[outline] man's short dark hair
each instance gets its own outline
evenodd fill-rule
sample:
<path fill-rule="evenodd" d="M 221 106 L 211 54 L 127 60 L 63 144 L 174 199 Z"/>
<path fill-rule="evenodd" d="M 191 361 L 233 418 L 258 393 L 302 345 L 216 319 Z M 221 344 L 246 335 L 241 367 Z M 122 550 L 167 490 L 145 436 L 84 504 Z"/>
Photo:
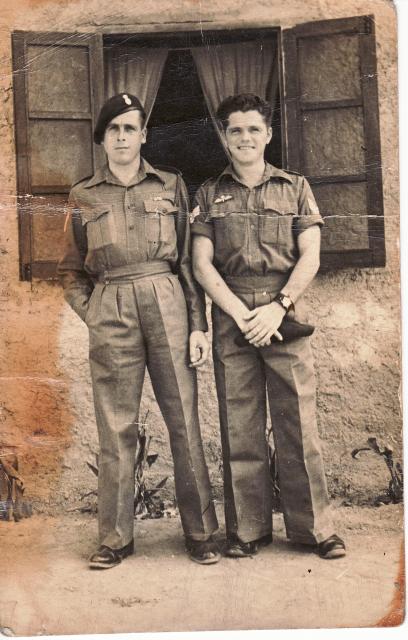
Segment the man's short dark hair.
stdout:
<path fill-rule="evenodd" d="M 227 128 L 230 114 L 236 112 L 258 111 L 262 116 L 267 127 L 271 126 L 272 116 L 272 111 L 271 104 L 254 94 L 249 93 L 247 94 L 239 94 L 228 97 L 221 102 L 216 113 L 217 120 L 221 123 L 224 130 Z"/>

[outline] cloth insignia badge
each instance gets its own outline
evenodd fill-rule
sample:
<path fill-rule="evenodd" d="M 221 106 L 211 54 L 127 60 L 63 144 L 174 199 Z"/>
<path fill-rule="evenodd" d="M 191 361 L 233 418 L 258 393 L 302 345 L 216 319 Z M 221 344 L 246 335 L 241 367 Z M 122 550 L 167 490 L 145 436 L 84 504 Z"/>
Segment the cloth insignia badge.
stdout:
<path fill-rule="evenodd" d="M 221 196 L 217 198 L 214 202 L 214 204 L 224 203 L 225 202 L 232 199 L 232 196 L 230 195 L 221 195 Z"/>
<path fill-rule="evenodd" d="M 312 214 L 319 215 L 320 213 L 318 208 L 317 205 L 313 199 L 309 198 L 308 199 L 308 205 L 310 210 Z"/>
<path fill-rule="evenodd" d="M 193 224 L 196 217 L 199 216 L 200 212 L 200 208 L 198 204 L 194 209 L 190 212 L 189 217 L 190 224 Z"/>
<path fill-rule="evenodd" d="M 163 197 L 162 199 L 162 196 L 155 196 L 151 199 L 153 199 L 153 201 L 162 201 Z"/>
<path fill-rule="evenodd" d="M 129 107 L 132 103 L 131 99 L 129 98 L 127 94 L 123 94 L 123 98 L 125 102 Z"/>

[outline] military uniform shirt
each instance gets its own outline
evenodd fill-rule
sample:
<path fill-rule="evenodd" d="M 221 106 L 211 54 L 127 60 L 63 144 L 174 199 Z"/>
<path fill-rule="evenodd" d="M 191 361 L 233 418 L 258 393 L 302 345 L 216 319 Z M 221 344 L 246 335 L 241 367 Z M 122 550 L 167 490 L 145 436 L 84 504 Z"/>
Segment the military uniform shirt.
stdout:
<path fill-rule="evenodd" d="M 228 166 L 219 177 L 207 180 L 197 191 L 194 208 L 191 217 L 191 233 L 204 235 L 211 239 L 214 244 L 214 265 L 223 276 L 261 276 L 290 272 L 298 260 L 297 236 L 303 231 L 314 224 L 323 225 L 323 221 L 310 187 L 306 179 L 301 175 L 287 172 L 266 163 L 263 177 L 259 184 L 252 188 L 242 184 L 233 170 L 232 166 Z"/>
<path fill-rule="evenodd" d="M 94 285 L 92 280 L 110 269 L 152 261 L 167 261 L 180 278 L 188 308 L 190 330 L 207 330 L 203 292 L 192 277 L 190 250 L 190 231 L 187 219 L 189 204 L 187 192 L 184 182 L 179 173 L 154 169 L 147 161 L 142 158 L 138 174 L 127 187 L 113 175 L 107 166 L 97 170 L 92 178 L 88 178 L 75 185 L 70 192 L 66 222 L 64 254 L 57 268 L 64 288 L 65 299 L 83 320 Z"/>

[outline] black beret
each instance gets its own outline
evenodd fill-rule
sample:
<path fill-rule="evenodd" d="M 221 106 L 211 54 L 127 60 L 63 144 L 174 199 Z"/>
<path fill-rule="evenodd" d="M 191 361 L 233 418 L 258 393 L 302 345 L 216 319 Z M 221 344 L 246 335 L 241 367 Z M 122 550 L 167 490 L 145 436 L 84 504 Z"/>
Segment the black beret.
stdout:
<path fill-rule="evenodd" d="M 97 144 L 101 144 L 107 126 L 112 119 L 123 113 L 134 110 L 137 110 L 141 112 L 142 119 L 144 123 L 146 115 L 144 110 L 138 98 L 135 96 L 128 93 L 120 93 L 108 99 L 102 107 L 98 117 L 94 132 L 94 142 Z"/>

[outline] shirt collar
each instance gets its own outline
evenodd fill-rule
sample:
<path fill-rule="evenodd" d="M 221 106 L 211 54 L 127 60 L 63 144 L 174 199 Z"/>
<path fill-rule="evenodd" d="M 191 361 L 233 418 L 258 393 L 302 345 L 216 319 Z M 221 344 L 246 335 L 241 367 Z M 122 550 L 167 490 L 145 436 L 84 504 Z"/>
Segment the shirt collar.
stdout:
<path fill-rule="evenodd" d="M 86 189 L 97 185 L 103 182 L 120 186 L 125 186 L 112 174 L 107 163 L 102 167 L 98 168 L 92 177 L 84 186 Z M 153 175 L 159 179 L 163 184 L 165 181 L 158 171 L 155 170 L 145 159 L 141 157 L 140 167 L 137 174 L 127 186 L 133 186 L 139 183 L 149 175 Z"/>
<path fill-rule="evenodd" d="M 264 174 L 261 180 L 261 184 L 265 182 L 272 178 L 278 178 L 286 180 L 293 184 L 293 177 L 289 174 L 283 170 L 278 168 L 267 162 L 265 162 L 265 169 Z M 236 174 L 232 165 L 230 163 L 219 176 L 218 180 L 221 180 L 224 176 L 228 176 L 233 178 L 236 182 L 241 182 Z"/>

